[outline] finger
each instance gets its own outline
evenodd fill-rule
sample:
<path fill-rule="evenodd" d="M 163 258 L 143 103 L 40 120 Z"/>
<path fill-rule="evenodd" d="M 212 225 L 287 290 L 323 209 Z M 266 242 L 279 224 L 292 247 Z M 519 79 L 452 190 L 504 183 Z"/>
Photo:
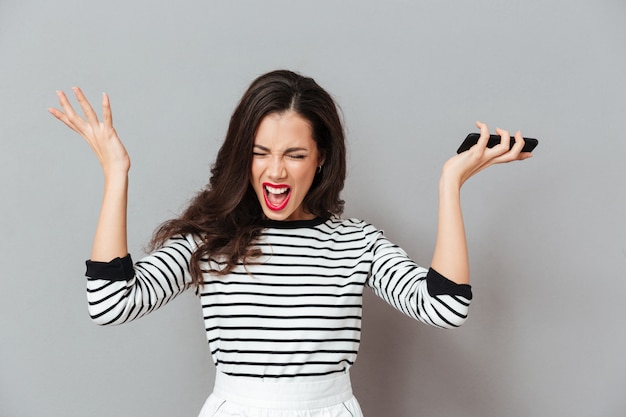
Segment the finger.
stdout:
<path fill-rule="evenodd" d="M 102 107 L 103 121 L 105 126 L 111 128 L 113 124 L 112 116 L 112 112 L 110 106 L 110 102 L 108 94 L 104 93 L 103 92 L 102 103 Z"/>
<path fill-rule="evenodd" d="M 71 121 L 70 116 L 76 117 L 72 107 L 67 99 L 65 95 L 62 91 L 57 91 L 57 95 L 60 103 L 64 111 L 54 108 L 48 108 L 48 110 L 52 115 L 72 129 L 78 132 L 77 125 Z"/>
<path fill-rule="evenodd" d="M 515 139 L 516 143 L 515 142 L 514 149 L 518 152 L 516 155 L 516 159 L 518 160 L 522 160 L 527 159 L 533 156 L 532 152 L 522 152 L 522 150 L 525 144 L 525 142 L 522 134 L 521 131 L 517 131 L 515 135 Z M 515 149 L 518 148 L 520 149 Z"/>
<path fill-rule="evenodd" d="M 521 151 L 524 146 L 524 140 L 520 130 L 518 130 L 514 135 L 515 142 L 511 150 L 517 155 L 518 155 L 522 152 Z"/>
<path fill-rule="evenodd" d="M 522 155 L 521 151 L 524 145 L 524 140 L 522 136 L 521 131 L 517 131 L 514 136 L 514 144 L 512 148 L 507 152 L 501 155 L 494 160 L 494 163 L 502 163 L 529 158 L 526 154 Z"/>
<path fill-rule="evenodd" d="M 480 136 L 478 141 L 477 142 L 478 148 L 483 149 L 483 150 L 486 148 L 490 135 L 488 127 L 486 124 L 479 121 L 476 121 L 476 126 L 479 128 L 480 132 Z"/>
<path fill-rule="evenodd" d="M 67 97 L 63 91 L 57 90 L 56 92 L 60 104 L 63 109 L 64 113 L 69 117 L 77 117 L 75 112 Z"/>
<path fill-rule="evenodd" d="M 49 109 L 48 107 L 48 112 L 52 114 L 54 117 L 67 124 L 67 122 L 63 119 L 66 119 L 65 114 L 61 111 L 55 108 L 50 107 Z"/>
<path fill-rule="evenodd" d="M 57 94 L 58 98 L 63 110 L 64 114 L 60 120 L 78 133 L 82 135 L 82 131 L 84 130 L 84 124 L 86 123 L 81 116 L 76 113 L 67 96 L 63 91 L 57 90 Z"/>
<path fill-rule="evenodd" d="M 97 116 L 95 112 L 86 98 L 83 93 L 81 89 L 77 87 L 73 87 L 72 90 L 73 90 L 87 120 L 90 124 L 95 125 L 99 124 Z"/>
<path fill-rule="evenodd" d="M 501 137 L 500 143 L 493 148 L 495 152 L 499 155 L 504 154 L 510 150 L 510 133 L 506 130 L 500 128 L 496 128 L 495 132 Z"/>

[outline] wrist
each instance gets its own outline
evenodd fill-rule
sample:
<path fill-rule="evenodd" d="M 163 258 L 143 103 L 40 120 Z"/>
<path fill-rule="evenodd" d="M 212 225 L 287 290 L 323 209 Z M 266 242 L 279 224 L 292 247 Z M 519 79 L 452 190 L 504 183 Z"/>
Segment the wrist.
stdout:
<path fill-rule="evenodd" d="M 439 191 L 442 192 L 456 191 L 460 191 L 464 181 L 460 176 L 448 171 L 444 169 L 440 177 L 439 182 Z"/>
<path fill-rule="evenodd" d="M 127 177 L 131 167 L 130 159 L 127 157 L 123 158 L 119 158 L 107 161 L 105 164 L 101 161 L 101 167 L 105 177 Z"/>
<path fill-rule="evenodd" d="M 104 180 L 105 188 L 127 188 L 128 182 L 128 171 L 120 170 L 104 170 Z"/>

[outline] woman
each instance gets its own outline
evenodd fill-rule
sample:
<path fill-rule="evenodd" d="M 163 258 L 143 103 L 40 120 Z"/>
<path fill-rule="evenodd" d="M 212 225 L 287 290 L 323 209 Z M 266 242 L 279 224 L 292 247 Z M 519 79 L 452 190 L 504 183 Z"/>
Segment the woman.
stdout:
<path fill-rule="evenodd" d="M 428 324 L 448 328 L 463 324 L 471 298 L 467 249 L 460 205 L 460 188 L 468 178 L 490 165 L 528 158 L 531 153 L 521 153 L 523 141 L 520 131 L 515 134 L 515 145 L 509 150 L 509 132 L 497 129 L 503 143 L 487 149 L 489 133 L 486 124 L 476 123 L 482 135 L 475 147 L 445 162 L 439 184 L 438 236 L 430 269 L 421 268 L 372 226 L 360 220 L 340 218 L 344 205 L 339 195 L 344 183 L 346 164 L 343 128 L 333 99 L 314 80 L 289 71 L 275 71 L 258 77 L 245 93 L 232 116 L 226 137 L 213 167 L 209 185 L 197 195 L 181 216 L 165 223 L 153 234 L 153 253 L 134 265 L 127 250 L 126 231 L 127 184 L 130 160 L 112 124 L 109 98 L 103 94 L 102 124 L 79 88 L 73 88 L 86 119 L 77 115 L 63 92 L 57 92 L 63 110 L 49 109 L 52 114 L 86 139 L 99 159 L 105 176 L 104 196 L 90 260 L 87 265 L 89 311 L 94 321 L 103 325 L 124 323 L 150 313 L 192 286 L 198 292 L 202 305 L 208 341 L 217 372 L 214 391 L 207 400 L 199 416 L 362 416 L 351 390 L 348 370 L 356 358 L 360 339 L 362 294 L 365 285 L 400 311 Z"/>

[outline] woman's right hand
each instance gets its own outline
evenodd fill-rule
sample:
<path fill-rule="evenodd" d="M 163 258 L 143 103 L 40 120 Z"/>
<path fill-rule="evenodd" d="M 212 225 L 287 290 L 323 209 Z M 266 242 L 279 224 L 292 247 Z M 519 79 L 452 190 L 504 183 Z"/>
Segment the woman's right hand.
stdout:
<path fill-rule="evenodd" d="M 104 194 L 92 249 L 91 260 L 95 261 L 108 262 L 117 257 L 122 258 L 128 254 L 126 233 L 128 178 L 128 172 L 130 168 L 130 159 L 113 126 L 109 100 L 107 95 L 103 93 L 102 104 L 103 122 L 99 121 L 95 112 L 79 88 L 74 86 L 73 90 L 84 113 L 85 119 L 76 114 L 64 93 L 58 90 L 57 94 L 63 111 L 53 108 L 48 109 L 50 113 L 84 138 L 97 156 L 104 172 Z"/>
<path fill-rule="evenodd" d="M 105 175 L 127 174 L 130 168 L 130 158 L 124 146 L 118 136 L 113 126 L 112 115 L 108 94 L 103 93 L 102 102 L 102 121 L 101 123 L 92 107 L 78 87 L 72 87 L 73 90 L 85 116 L 84 119 L 75 112 L 64 92 L 56 91 L 62 109 L 48 108 L 50 113 L 84 138 L 98 158 L 103 169 Z"/>

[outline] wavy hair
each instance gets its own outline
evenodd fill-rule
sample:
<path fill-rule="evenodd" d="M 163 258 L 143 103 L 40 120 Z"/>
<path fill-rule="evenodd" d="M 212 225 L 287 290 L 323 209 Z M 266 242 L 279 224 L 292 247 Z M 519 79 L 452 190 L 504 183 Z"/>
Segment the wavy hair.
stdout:
<path fill-rule="evenodd" d="M 180 235 L 194 235 L 200 243 L 191 257 L 190 268 L 193 284 L 198 288 L 204 284 L 203 273 L 227 275 L 240 263 L 247 264 L 262 253 L 254 244 L 262 232 L 264 216 L 259 202 L 250 182 L 251 168 L 255 134 L 263 118 L 272 113 L 295 112 L 310 122 L 314 138 L 319 152 L 324 158 L 324 169 L 316 175 L 303 203 L 308 212 L 323 218 L 342 215 L 344 204 L 339 195 L 343 188 L 346 174 L 346 155 L 344 131 L 335 102 L 329 94 L 312 79 L 287 70 L 276 70 L 263 75 L 254 80 L 242 97 L 231 117 L 225 139 L 217 155 L 208 185 L 195 196 L 180 217 L 166 221 L 154 232 L 150 245 L 153 250 L 163 245 L 169 238 Z M 208 259 L 214 260 L 205 269 L 200 265 Z"/>

